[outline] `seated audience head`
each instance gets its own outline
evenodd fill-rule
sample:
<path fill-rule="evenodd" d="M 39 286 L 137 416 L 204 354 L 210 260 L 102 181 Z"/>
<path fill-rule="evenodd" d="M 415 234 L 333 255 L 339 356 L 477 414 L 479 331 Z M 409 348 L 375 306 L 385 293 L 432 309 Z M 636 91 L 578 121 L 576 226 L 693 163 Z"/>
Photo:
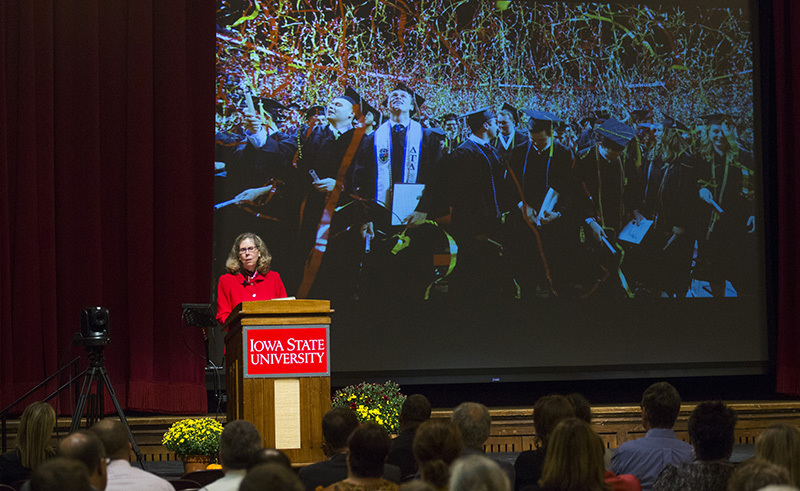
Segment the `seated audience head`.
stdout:
<path fill-rule="evenodd" d="M 471 402 L 465 402 L 456 407 L 452 415 L 452 421 L 457 425 L 460 430 L 464 447 L 469 448 L 482 450 L 484 442 L 489 438 L 491 426 L 491 417 L 488 408 L 482 404 Z"/>
<path fill-rule="evenodd" d="M 225 471 L 247 469 L 248 465 L 255 454 L 262 448 L 261 437 L 259 432 L 252 423 L 244 420 L 235 420 L 226 424 L 220 436 L 219 453 L 221 463 Z"/>
<path fill-rule="evenodd" d="M 304 491 L 304 486 L 295 472 L 281 463 L 272 462 L 258 464 L 249 470 L 241 482 L 238 489 L 241 491 Z"/>
<path fill-rule="evenodd" d="M 720 401 L 708 401 L 699 404 L 689 417 L 688 426 L 688 432 L 698 460 L 705 461 L 728 459 L 732 453 L 734 441 L 734 429 L 737 417 L 733 410 Z"/>
<path fill-rule="evenodd" d="M 71 458 L 79 461 L 85 466 L 88 471 L 90 484 L 95 488 L 101 490 L 105 489 L 107 483 L 106 456 L 104 447 L 101 441 L 94 433 L 84 430 L 79 430 L 67 436 L 67 437 L 60 442 L 57 451 L 57 457 Z"/>
<path fill-rule="evenodd" d="M 54 454 L 54 449 L 51 442 L 56 420 L 55 412 L 49 404 L 42 402 L 35 402 L 26 407 L 20 419 L 16 441 L 16 447 L 20 450 L 22 466 L 28 469 L 34 469 L 47 458 Z"/>
<path fill-rule="evenodd" d="M 114 460 L 123 459 L 127 461 L 130 457 L 130 450 L 131 446 L 128 437 L 127 431 L 122 423 L 119 421 L 106 418 L 96 423 L 89 431 L 95 434 L 100 440 L 104 447 L 106 455 L 109 459 Z"/>
<path fill-rule="evenodd" d="M 421 479 L 414 479 L 402 484 L 399 488 L 400 491 L 437 491 L 437 488 L 431 484 Z"/>
<path fill-rule="evenodd" d="M 600 438 L 585 421 L 574 417 L 570 417 L 563 420 L 558 424 L 550 436 L 540 482 L 542 487 L 565 490 L 604 490 L 609 489 L 604 480 L 605 469 L 603 444 Z"/>
<path fill-rule="evenodd" d="M 571 393 L 566 396 L 572 405 L 576 417 L 590 423 L 592 418 L 591 407 L 587 399 L 579 393 Z"/>
<path fill-rule="evenodd" d="M 359 422 L 356 413 L 348 408 L 334 408 L 326 413 L 323 417 L 322 424 L 322 431 L 324 440 L 323 449 L 328 456 L 346 451 L 348 439 L 353 432 L 359 426 Z"/>
<path fill-rule="evenodd" d="M 90 491 L 92 487 L 89 480 L 89 474 L 85 465 L 76 459 L 61 457 L 58 457 L 47 460 L 40 465 L 31 473 L 30 486 L 31 491 Z"/>
<path fill-rule="evenodd" d="M 561 420 L 571 417 L 574 417 L 575 413 L 572 405 L 568 399 L 561 395 L 548 395 L 538 399 L 534 407 L 533 420 L 537 438 L 543 448 L 548 446 L 549 436 Z"/>
<path fill-rule="evenodd" d="M 291 462 L 288 456 L 280 450 L 272 448 L 262 448 L 255 453 L 250 462 L 248 469 L 252 469 L 256 465 L 271 463 L 275 463 L 283 465 L 291 470 Z"/>
<path fill-rule="evenodd" d="M 680 396 L 675 387 L 666 382 L 657 382 L 648 387 L 644 392 L 641 403 L 643 424 L 646 430 L 653 428 L 659 428 L 670 429 L 674 427 L 676 421 L 680 410 L 681 400 Z"/>
<path fill-rule="evenodd" d="M 384 464 L 388 455 L 391 443 L 391 439 L 386 429 L 374 422 L 367 422 L 358 427 L 351 435 L 348 442 L 348 463 L 350 474 L 355 477 L 368 478 L 381 478 L 384 471 Z"/>
<path fill-rule="evenodd" d="M 450 491 L 510 491 L 511 487 L 508 476 L 500 467 L 497 463 L 489 458 L 482 455 L 471 455 L 457 460 L 453 467 L 449 488 Z"/>
<path fill-rule="evenodd" d="M 449 480 L 449 467 L 461 454 L 463 443 L 458 427 L 450 420 L 434 419 L 421 424 L 416 432 L 413 444 L 413 454 L 418 465 L 422 479 L 432 484 L 438 488 L 445 488 Z"/>
<path fill-rule="evenodd" d="M 431 413 L 431 405 L 429 400 L 422 394 L 413 394 L 408 396 L 402 405 L 399 419 L 401 430 L 404 429 L 414 428 L 418 426 L 422 423 L 430 419 Z"/>
<path fill-rule="evenodd" d="M 783 467 L 762 459 L 757 458 L 753 458 L 737 466 L 728 483 L 728 491 L 757 491 L 769 485 L 792 485 L 791 478 L 788 471 Z"/>
<path fill-rule="evenodd" d="M 793 485 L 800 487 L 800 430 L 794 426 L 782 425 L 774 425 L 763 431 L 756 440 L 755 445 L 755 456 L 786 468 L 791 476 Z"/>

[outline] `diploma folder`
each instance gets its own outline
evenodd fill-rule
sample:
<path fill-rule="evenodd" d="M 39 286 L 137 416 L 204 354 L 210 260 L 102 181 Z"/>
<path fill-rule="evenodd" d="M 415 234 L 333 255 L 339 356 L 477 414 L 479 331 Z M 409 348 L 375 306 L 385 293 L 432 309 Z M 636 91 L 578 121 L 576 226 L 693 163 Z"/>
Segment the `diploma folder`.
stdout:
<path fill-rule="evenodd" d="M 405 218 L 415 211 L 418 205 L 425 186 L 424 184 L 408 183 L 398 183 L 393 185 L 392 202 L 392 216 L 391 225 L 400 225 Z"/>

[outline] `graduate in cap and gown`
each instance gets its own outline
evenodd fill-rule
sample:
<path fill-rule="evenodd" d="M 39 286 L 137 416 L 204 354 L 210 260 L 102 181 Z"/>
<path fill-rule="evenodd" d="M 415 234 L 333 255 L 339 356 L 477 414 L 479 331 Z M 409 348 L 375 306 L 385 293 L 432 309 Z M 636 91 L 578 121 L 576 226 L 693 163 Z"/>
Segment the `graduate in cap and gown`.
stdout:
<path fill-rule="evenodd" d="M 583 189 L 584 193 L 581 217 L 584 221 L 583 238 L 595 261 L 603 271 L 601 278 L 610 280 L 602 283 L 622 288 L 604 288 L 603 290 L 612 294 L 633 295 L 621 268 L 624 252 L 617 242 L 618 234 L 631 219 L 642 220 L 637 208 L 640 204 L 641 191 L 638 187 L 637 170 L 630 165 L 630 160 L 624 158 L 626 145 L 636 136 L 633 129 L 611 117 L 595 129 L 599 143 L 580 152 L 575 165 L 575 179 Z"/>
<path fill-rule="evenodd" d="M 605 109 L 597 109 L 593 111 L 593 115 L 583 120 L 589 123 L 590 127 L 583 130 L 579 136 L 576 146 L 579 152 L 586 149 L 594 146 L 598 140 L 596 131 L 598 127 L 611 117 L 609 111 Z"/>
<path fill-rule="evenodd" d="M 443 128 L 445 132 L 445 139 L 443 140 L 442 149 L 443 157 L 452 154 L 459 145 L 464 141 L 464 137 L 461 134 L 459 120 L 458 116 L 453 113 L 447 113 L 442 116 L 443 124 Z"/>
<path fill-rule="evenodd" d="M 667 115 L 663 123 L 663 129 L 654 151 L 654 157 L 647 169 L 647 178 L 641 214 L 654 221 L 642 242 L 641 266 L 643 287 L 653 296 L 685 297 L 690 285 L 690 276 L 695 237 L 694 218 L 699 207 L 698 189 L 695 177 L 695 159 L 692 153 L 692 141 L 689 127 Z"/>
<path fill-rule="evenodd" d="M 360 240 L 357 224 L 360 218 L 360 214 L 337 213 L 337 209 L 352 200 L 352 164 L 359 142 L 354 140 L 357 132 L 363 136 L 364 129 L 353 126 L 357 117 L 362 115 L 360 110 L 361 98 L 356 91 L 348 87 L 343 94 L 333 98 L 326 108 L 326 123 L 314 126 L 305 140 L 302 155 L 298 162 L 302 177 L 304 198 L 301 207 L 297 262 L 303 265 L 303 288 L 298 288 L 298 296 L 316 298 L 335 298 L 346 293 L 342 285 L 353 284 L 346 277 L 357 270 L 358 256 L 348 252 L 357 251 Z M 315 255 L 325 257 L 315 267 L 312 260 Z M 349 226 L 355 226 L 351 231 L 346 233 Z M 329 207 L 329 213 L 323 212 Z M 330 202 L 335 197 L 335 202 Z"/>
<path fill-rule="evenodd" d="M 417 110 L 425 100 L 402 83 L 398 83 L 386 100 L 390 116 L 374 132 L 363 139 L 354 172 L 355 192 L 363 199 L 373 201 L 376 205 L 363 230 L 364 235 L 374 236 L 377 231 L 388 232 L 391 223 L 392 215 L 396 214 L 392 207 L 395 184 L 427 184 L 435 172 L 441 156 L 440 136 L 411 118 L 411 114 Z M 430 210 L 428 195 L 424 191 L 416 210 L 407 216 L 395 216 L 395 221 L 409 223 L 425 220 Z"/>
<path fill-rule="evenodd" d="M 517 147 L 526 145 L 528 142 L 527 132 L 523 130 L 517 130 L 517 126 L 519 122 L 519 115 L 517 109 L 508 103 L 504 103 L 502 107 L 497 114 L 498 125 L 499 129 L 497 137 L 492 139 L 492 144 L 503 161 L 507 163 L 512 151 Z"/>
<path fill-rule="evenodd" d="M 524 195 L 524 203 L 520 200 L 517 204 L 523 211 L 523 216 L 528 223 L 514 222 L 518 239 L 514 245 L 516 270 L 524 294 L 550 294 L 554 290 L 558 293 L 568 294 L 567 288 L 571 275 L 567 270 L 577 246 L 579 223 L 575 212 L 574 197 L 577 189 L 572 173 L 574 158 L 573 152 L 554 138 L 554 129 L 561 121 L 557 116 L 548 112 L 523 109 L 529 117 L 527 125 L 529 135 L 526 143 L 515 148 L 510 156 L 509 165 Z M 531 226 L 537 227 L 542 246 L 540 250 Z"/>
<path fill-rule="evenodd" d="M 292 160 L 297 148 L 294 137 L 277 130 L 282 119 L 280 112 L 285 107 L 274 99 L 255 97 L 247 95 L 247 106 L 243 111 L 244 138 L 238 145 L 226 165 L 223 192 L 217 195 L 215 222 L 222 232 L 217 234 L 224 246 L 217 249 L 226 254 L 216 258 L 217 268 L 221 270 L 227 257 L 227 247 L 245 229 L 261 236 L 274 257 L 272 265 L 275 270 L 283 271 L 286 264 L 286 252 L 291 249 L 292 205 L 287 196 L 287 184 L 296 178 L 296 171 L 292 165 Z"/>
<path fill-rule="evenodd" d="M 458 246 L 458 258 L 453 277 L 453 285 L 459 297 L 470 299 L 475 298 L 494 299 L 519 297 L 519 288 L 513 276 L 513 268 L 506 249 L 511 237 L 507 224 L 511 212 L 520 213 L 515 205 L 517 198 L 513 186 L 505 177 L 507 168 L 490 142 L 498 133 L 497 117 L 488 107 L 465 115 L 471 134 L 444 162 L 442 171 L 431 186 L 431 193 L 435 202 L 451 209 L 451 222 L 449 228 Z"/>
<path fill-rule="evenodd" d="M 699 223 L 698 253 L 697 264 L 693 273 L 693 279 L 708 281 L 713 296 L 727 296 L 735 294 L 752 293 L 756 283 L 757 256 L 754 235 L 755 228 L 754 195 L 758 185 L 754 171 L 752 153 L 739 149 L 736 140 L 736 130 L 731 117 L 724 114 L 714 114 L 702 117 L 705 123 L 701 133 L 699 160 L 696 170 L 699 197 L 705 206 L 701 210 L 703 220 Z M 729 289 L 726 282 L 730 282 L 733 290 Z"/>

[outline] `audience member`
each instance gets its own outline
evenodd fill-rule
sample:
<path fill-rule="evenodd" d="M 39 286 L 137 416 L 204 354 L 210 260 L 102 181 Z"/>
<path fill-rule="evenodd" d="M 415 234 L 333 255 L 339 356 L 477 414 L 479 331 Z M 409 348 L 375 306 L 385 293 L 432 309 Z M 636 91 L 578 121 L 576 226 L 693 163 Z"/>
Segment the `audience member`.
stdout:
<path fill-rule="evenodd" d="M 450 481 L 449 491 L 510 491 L 511 483 L 505 471 L 499 466 L 497 461 L 480 454 L 471 454 L 458 459 L 454 464 Z"/>
<path fill-rule="evenodd" d="M 765 460 L 757 458 L 753 458 L 739 465 L 733 473 L 728 483 L 728 491 L 757 491 L 769 485 L 792 485 L 790 474 L 787 469 L 783 467 Z"/>
<path fill-rule="evenodd" d="M 591 425 L 592 416 L 591 407 L 587 399 L 582 395 L 578 393 L 571 393 L 566 396 L 572 405 L 575 413 L 575 416 Z M 608 471 L 611 467 L 610 461 L 614 453 L 610 448 L 604 446 L 604 465 Z"/>
<path fill-rule="evenodd" d="M 561 491 L 601 491 L 612 489 L 604 480 L 603 446 L 599 436 L 594 432 L 586 422 L 577 418 L 571 417 L 563 420 L 556 426 L 550 438 L 539 487 L 534 489 Z"/>
<path fill-rule="evenodd" d="M 667 465 L 689 463 L 694 457 L 692 446 L 678 439 L 673 430 L 680 409 L 681 399 L 677 390 L 668 382 L 658 382 L 645 389 L 641 403 L 643 427 L 646 431 L 645 437 L 623 443 L 617 450 L 611 460 L 611 470 L 617 474 L 634 474 L 640 482 L 643 490 L 649 490 L 660 473 Z"/>
<path fill-rule="evenodd" d="M 303 491 L 303 485 L 296 473 L 289 467 L 278 461 L 271 461 L 273 462 L 255 464 L 252 468 L 248 470 L 245 476 L 242 480 L 238 489 L 241 491 Z"/>
<path fill-rule="evenodd" d="M 725 490 L 734 467 L 729 461 L 734 442 L 734 429 L 737 417 L 733 410 L 720 401 L 708 401 L 698 405 L 689 417 L 688 428 L 697 460 L 693 462 L 667 466 L 658 477 L 653 487 L 655 491 L 685 490 L 689 491 L 700 490 L 708 491 Z"/>
<path fill-rule="evenodd" d="M 773 425 L 761 433 L 756 440 L 755 447 L 755 456 L 760 459 L 763 459 L 783 467 L 788 470 L 794 486 L 800 487 L 800 431 L 798 428 L 786 425 Z"/>
<path fill-rule="evenodd" d="M 518 491 L 524 487 L 537 485 L 541 475 L 546 456 L 549 436 L 561 420 L 574 416 L 575 412 L 572 405 L 568 399 L 561 395 L 549 395 L 539 398 L 534 407 L 533 419 L 536 436 L 539 446 L 534 450 L 523 451 L 518 457 L 514 465 L 516 477 L 514 489 Z"/>
<path fill-rule="evenodd" d="M 413 445 L 413 453 L 418 466 L 421 479 L 429 483 L 439 490 L 447 487 L 450 475 L 450 466 L 461 454 L 463 446 L 461 434 L 457 427 L 452 421 L 439 419 L 428 421 L 420 425 L 416 432 Z"/>
<path fill-rule="evenodd" d="M 28 484 L 31 491 L 90 491 L 93 489 L 89 481 L 89 474 L 85 465 L 79 461 L 72 458 L 56 457 L 43 462 L 35 468 L 31 474 L 31 478 Z"/>
<path fill-rule="evenodd" d="M 60 442 L 57 451 L 57 456 L 61 457 L 70 458 L 80 461 L 88 469 L 89 481 L 90 485 L 95 489 L 100 490 L 105 490 L 107 483 L 107 464 L 105 451 L 102 442 L 95 434 L 85 430 L 79 430 L 67 436 L 67 437 Z"/>
<path fill-rule="evenodd" d="M 220 436 L 219 457 L 225 476 L 202 488 L 203 491 L 236 491 L 245 476 L 248 465 L 253 457 L 262 447 L 262 440 L 258 429 L 250 422 L 243 420 L 235 420 L 226 424 Z"/>
<path fill-rule="evenodd" d="M 488 408 L 482 404 L 471 402 L 464 402 L 454 409 L 451 420 L 458 426 L 461 433 L 463 443 L 462 458 L 471 455 L 485 455 L 483 445 L 489 438 L 492 420 Z M 509 482 L 513 483 L 515 480 L 515 474 L 513 465 L 507 461 L 497 459 L 493 459 L 508 476 Z"/>
<path fill-rule="evenodd" d="M 368 422 L 358 427 L 351 435 L 348 442 L 348 452 L 347 456 L 348 474 L 346 479 L 332 484 L 324 489 L 326 491 L 395 491 L 399 488 L 397 484 L 382 478 L 384 470 L 384 464 L 390 448 L 391 440 L 386 429 L 376 423 Z"/>
<path fill-rule="evenodd" d="M 260 464 L 274 463 L 282 465 L 290 469 L 292 468 L 291 461 L 287 455 L 280 450 L 272 448 L 262 448 L 254 454 L 248 466 L 248 470 Z"/>
<path fill-rule="evenodd" d="M 42 402 L 35 402 L 26 407 L 20 419 L 15 445 L 13 449 L 0 455 L 0 484 L 10 485 L 18 481 L 27 479 L 32 471 L 46 459 L 53 456 L 55 452 L 51 442 L 56 419 L 55 412 L 49 404 Z"/>
<path fill-rule="evenodd" d="M 400 468 L 402 480 L 406 481 L 414 477 L 417 471 L 417 465 L 413 455 L 413 443 L 416 430 L 419 425 L 430 419 L 431 411 L 430 401 L 423 394 L 411 394 L 403 403 L 399 417 L 399 435 L 393 440 L 387 462 Z"/>
<path fill-rule="evenodd" d="M 347 408 L 334 408 L 323 416 L 322 425 L 322 430 L 324 441 L 322 447 L 327 459 L 322 462 L 316 463 L 300 469 L 299 476 L 307 491 L 314 491 L 318 486 L 325 487 L 348 478 L 347 454 L 348 450 L 348 438 L 360 426 L 355 412 Z M 397 466 L 387 464 L 383 464 L 383 478 L 396 483 L 400 483 L 401 471 Z"/>
<path fill-rule="evenodd" d="M 128 491 L 132 490 L 153 491 L 173 491 L 173 486 L 168 481 L 141 469 L 130 465 L 131 444 L 129 440 L 127 430 L 121 422 L 110 419 L 103 419 L 94 425 L 89 431 L 95 434 L 102 443 L 109 461 L 107 465 L 107 480 L 106 491 Z"/>

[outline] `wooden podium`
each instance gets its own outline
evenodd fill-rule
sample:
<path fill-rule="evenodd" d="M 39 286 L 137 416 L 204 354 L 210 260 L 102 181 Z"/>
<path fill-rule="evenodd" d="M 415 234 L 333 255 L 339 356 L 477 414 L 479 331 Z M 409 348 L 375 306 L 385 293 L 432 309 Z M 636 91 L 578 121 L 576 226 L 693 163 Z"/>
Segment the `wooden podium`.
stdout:
<path fill-rule="evenodd" d="M 244 302 L 236 307 L 224 324 L 228 331 L 226 339 L 227 420 L 243 419 L 251 422 L 260 430 L 265 448 L 277 448 L 285 452 L 294 465 L 322 461 L 325 457 L 321 447 L 323 440 L 321 425 L 323 415 L 331 409 L 328 346 L 330 319 L 330 302 L 326 300 L 271 300 Z M 298 361 L 308 361 L 311 365 L 303 365 Z M 304 341 L 303 336 L 311 336 Z"/>

